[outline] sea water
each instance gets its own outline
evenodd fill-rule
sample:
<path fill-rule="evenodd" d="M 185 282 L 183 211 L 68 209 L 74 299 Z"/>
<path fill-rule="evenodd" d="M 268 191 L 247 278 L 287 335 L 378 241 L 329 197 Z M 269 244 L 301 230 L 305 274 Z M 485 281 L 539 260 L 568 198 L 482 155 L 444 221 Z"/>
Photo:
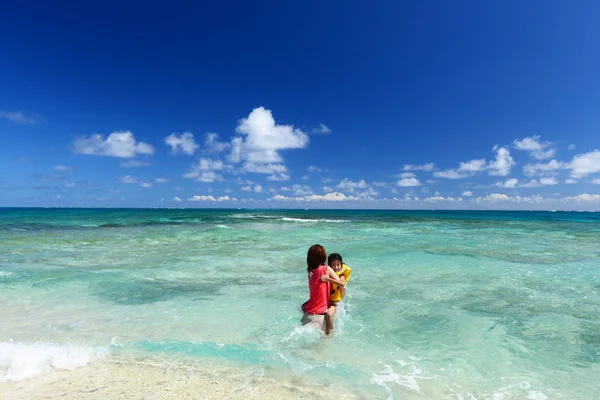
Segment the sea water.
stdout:
<path fill-rule="evenodd" d="M 0 396 L 11 398 L 56 395 L 109 397 L 111 389 L 125 395 L 165 396 L 194 388 L 199 398 L 266 398 L 291 397 L 322 398 L 327 391 L 351 398 L 371 399 L 438 398 L 463 399 L 590 399 L 598 396 L 600 371 L 600 214 L 556 212 L 375 211 L 126 209 L 0 209 Z M 354 272 L 331 339 L 310 327 L 301 327 L 299 306 L 308 296 L 305 259 L 308 248 L 316 242 L 341 255 Z"/>

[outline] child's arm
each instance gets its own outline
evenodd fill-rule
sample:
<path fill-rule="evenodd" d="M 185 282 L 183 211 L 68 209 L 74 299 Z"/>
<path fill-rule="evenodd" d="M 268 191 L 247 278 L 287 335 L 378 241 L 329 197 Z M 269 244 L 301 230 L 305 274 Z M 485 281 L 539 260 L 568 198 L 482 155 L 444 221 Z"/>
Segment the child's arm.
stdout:
<path fill-rule="evenodd" d="M 336 284 L 342 288 L 345 288 L 346 283 L 344 279 L 342 282 L 333 269 L 329 267 L 328 266 L 327 275 L 322 275 L 321 277 L 321 281 L 328 282 Z"/>
<path fill-rule="evenodd" d="M 341 299 L 344 299 L 346 294 L 346 277 L 342 275 L 338 278 L 343 282 L 344 282 L 344 286 L 340 286 L 340 289 Z"/>

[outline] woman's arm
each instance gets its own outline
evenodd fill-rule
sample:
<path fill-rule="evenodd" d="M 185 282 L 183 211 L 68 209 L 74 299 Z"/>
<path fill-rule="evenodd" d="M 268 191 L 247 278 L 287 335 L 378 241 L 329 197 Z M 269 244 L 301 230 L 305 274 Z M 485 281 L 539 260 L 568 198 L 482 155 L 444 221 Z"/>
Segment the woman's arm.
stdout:
<path fill-rule="evenodd" d="M 328 282 L 336 284 L 342 288 L 344 288 L 346 284 L 345 281 L 341 280 L 333 270 L 330 266 L 329 268 L 328 266 L 327 275 L 322 275 L 321 277 L 321 281 Z"/>

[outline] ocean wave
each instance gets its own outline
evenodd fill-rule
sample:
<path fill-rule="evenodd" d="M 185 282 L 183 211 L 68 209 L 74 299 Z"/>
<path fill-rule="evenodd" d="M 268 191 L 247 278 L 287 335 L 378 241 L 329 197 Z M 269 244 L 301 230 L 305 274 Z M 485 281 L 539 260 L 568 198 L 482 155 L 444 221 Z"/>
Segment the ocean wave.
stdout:
<path fill-rule="evenodd" d="M 4 271 L 0 271 L 0 277 L 8 277 L 13 275 L 13 273 L 12 272 Z"/>
<path fill-rule="evenodd" d="M 350 222 L 349 220 L 345 220 L 325 219 L 318 219 L 298 218 L 285 217 L 281 218 L 282 221 L 291 222 L 315 222 L 336 223 L 341 223 Z"/>
<path fill-rule="evenodd" d="M 14 342 L 0 342 L 0 382 L 14 381 L 18 381 L 30 378 L 36 376 L 53 369 L 66 370 L 72 369 L 86 365 L 91 362 L 106 357 L 109 351 L 107 347 L 98 347 L 70 344 L 61 345 L 54 343 L 37 342 L 33 343 Z"/>

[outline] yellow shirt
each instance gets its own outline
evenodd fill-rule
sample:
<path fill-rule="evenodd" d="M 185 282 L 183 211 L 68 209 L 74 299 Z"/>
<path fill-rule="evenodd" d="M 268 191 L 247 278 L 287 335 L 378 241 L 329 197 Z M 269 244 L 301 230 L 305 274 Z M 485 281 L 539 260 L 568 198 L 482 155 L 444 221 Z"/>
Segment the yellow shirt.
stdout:
<path fill-rule="evenodd" d="M 342 300 L 342 296 L 341 289 L 338 285 L 332 284 L 329 301 L 332 302 L 338 302 Z M 349 281 L 352 273 L 352 270 L 345 264 L 343 264 L 341 270 L 335 273 L 340 277 L 344 276 L 346 280 L 347 285 Z"/>

